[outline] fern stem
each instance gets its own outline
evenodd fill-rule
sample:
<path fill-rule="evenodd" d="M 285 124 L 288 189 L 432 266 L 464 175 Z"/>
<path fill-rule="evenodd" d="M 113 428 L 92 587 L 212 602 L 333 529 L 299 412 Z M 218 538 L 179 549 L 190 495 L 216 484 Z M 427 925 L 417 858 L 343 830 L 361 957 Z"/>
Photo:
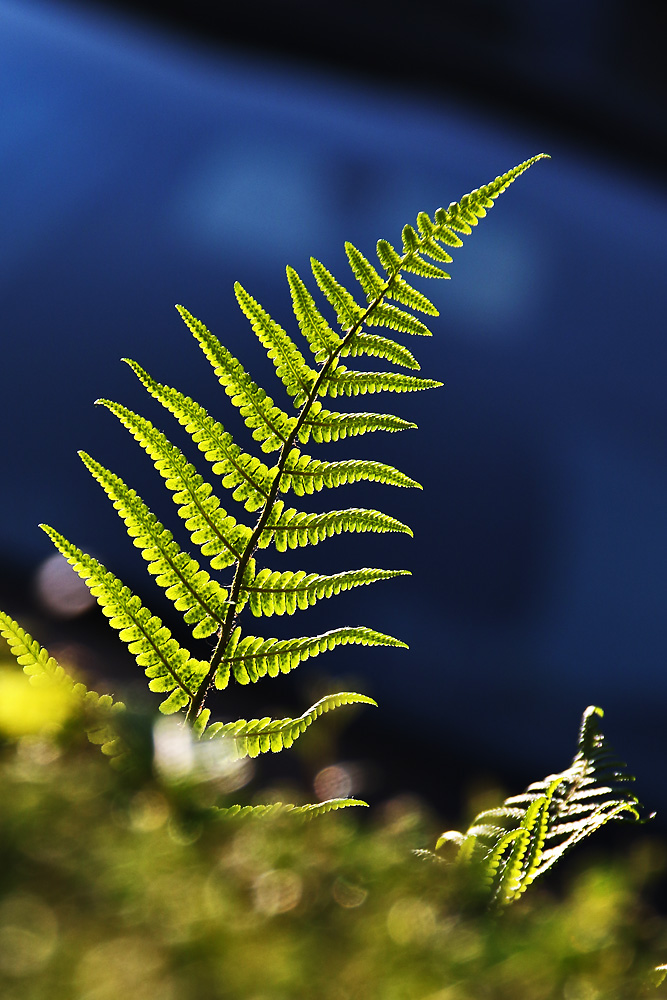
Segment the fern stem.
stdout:
<path fill-rule="evenodd" d="M 212 655 L 208 672 L 192 700 L 185 721 L 193 725 L 203 706 L 236 624 L 237 615 L 236 608 L 245 572 L 273 510 L 287 459 L 313 403 L 317 399 L 319 389 L 334 363 L 371 314 L 382 302 L 404 265 L 416 251 L 412 250 L 403 256 L 395 271 L 389 275 L 382 289 L 344 336 L 341 343 L 323 364 L 294 425 L 281 449 L 277 464 L 277 470 L 266 501 L 262 509 L 252 534 L 237 565 L 230 590 L 228 610 L 221 628 L 218 641 Z"/>

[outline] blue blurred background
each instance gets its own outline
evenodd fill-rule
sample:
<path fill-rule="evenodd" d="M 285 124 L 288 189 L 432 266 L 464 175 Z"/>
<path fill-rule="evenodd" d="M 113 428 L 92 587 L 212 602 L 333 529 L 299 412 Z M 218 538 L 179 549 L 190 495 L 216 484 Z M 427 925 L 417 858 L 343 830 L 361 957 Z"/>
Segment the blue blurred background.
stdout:
<path fill-rule="evenodd" d="M 369 484 L 308 498 L 308 509 L 373 505 L 412 524 L 416 538 L 360 536 L 299 552 L 281 565 L 328 572 L 365 565 L 411 568 L 413 575 L 322 603 L 303 617 L 247 625 L 266 635 L 303 635 L 345 624 L 367 624 L 407 640 L 411 651 L 341 650 L 311 664 L 280 693 L 266 687 L 257 693 L 261 711 L 277 703 L 293 714 L 323 671 L 355 683 L 382 703 L 370 725 L 391 743 L 389 771 L 420 768 L 436 800 L 453 774 L 478 767 L 526 781 L 567 764 L 581 712 L 589 702 L 604 706 L 611 740 L 642 778 L 640 788 L 651 807 L 667 806 L 664 782 L 667 692 L 665 390 L 665 157 L 664 5 L 658 2 L 414 2 L 394 16 L 372 0 L 317 10 L 303 3 L 220 5 L 89 4 L 0 0 L 0 290 L 3 356 L 3 468 L 0 495 L 0 588 L 3 606 L 85 669 L 129 679 L 138 671 L 118 644 L 107 648 L 102 616 L 92 610 L 66 623 L 38 597 L 38 575 L 52 549 L 36 525 L 44 520 L 105 562 L 160 612 L 164 609 L 109 503 L 76 457 L 81 447 L 125 478 L 177 532 L 171 506 L 148 459 L 95 398 L 115 398 L 157 421 L 176 442 L 188 446 L 118 359 L 127 355 L 204 403 L 243 442 L 244 429 L 174 309 L 178 301 L 206 323 L 280 402 L 270 365 L 236 305 L 231 284 L 238 279 L 284 326 L 291 323 L 285 263 L 307 276 L 311 253 L 345 282 L 344 239 L 371 255 L 378 237 L 395 241 L 420 210 L 432 212 L 540 150 L 553 155 L 515 183 L 456 255 L 450 282 L 425 287 L 441 311 L 432 340 L 413 344 L 425 375 L 446 383 L 437 391 L 364 403 L 418 421 L 420 431 L 352 440 L 314 453 L 386 460 L 421 481 L 423 494 Z M 422 762 L 436 749 L 436 776 Z"/>

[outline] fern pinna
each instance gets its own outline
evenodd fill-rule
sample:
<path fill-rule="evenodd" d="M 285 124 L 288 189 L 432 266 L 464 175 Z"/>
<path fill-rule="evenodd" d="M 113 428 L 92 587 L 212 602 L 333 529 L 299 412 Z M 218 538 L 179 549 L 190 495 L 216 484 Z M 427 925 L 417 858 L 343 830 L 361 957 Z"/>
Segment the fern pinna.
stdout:
<path fill-rule="evenodd" d="M 293 670 L 301 661 L 343 644 L 405 646 L 399 639 L 362 626 L 336 628 L 320 635 L 285 640 L 250 635 L 241 614 L 246 608 L 256 617 L 292 614 L 336 593 L 404 574 L 404 570 L 366 568 L 326 575 L 296 571 L 278 572 L 257 564 L 258 551 L 273 546 L 280 552 L 315 544 L 339 532 L 412 532 L 405 524 L 379 511 L 355 508 L 308 514 L 281 499 L 290 492 L 297 497 L 365 479 L 407 488 L 419 484 L 399 470 L 373 460 L 325 461 L 305 453 L 305 447 L 381 430 L 395 432 L 416 426 L 392 414 L 325 409 L 322 400 L 384 392 L 408 392 L 440 386 L 440 382 L 394 371 L 361 371 L 346 366 L 348 358 L 375 357 L 413 372 L 420 368 L 411 351 L 391 337 L 374 332 L 378 327 L 408 335 L 431 335 L 417 314 L 437 316 L 435 305 L 404 277 L 448 278 L 441 265 L 452 261 L 449 250 L 458 247 L 502 192 L 544 154 L 540 153 L 430 217 L 422 211 L 415 227 L 404 226 L 400 251 L 383 239 L 377 243 L 378 270 L 354 245 L 346 244 L 347 259 L 361 292 L 356 297 L 317 260 L 311 261 L 314 280 L 335 314 L 335 324 L 326 319 L 296 271 L 286 268 L 295 319 L 312 359 L 240 284 L 236 285 L 237 302 L 266 350 L 295 411 L 282 410 L 205 326 L 179 305 L 178 309 L 261 452 L 245 451 L 202 406 L 176 389 L 160 383 L 135 361 L 126 361 L 146 389 L 180 422 L 209 462 L 219 484 L 256 519 L 253 525 L 227 511 L 213 489 L 178 448 L 146 419 L 119 403 L 99 399 L 136 438 L 163 478 L 193 543 L 213 570 L 228 574 L 219 580 L 179 545 L 131 487 L 85 452 L 80 457 L 109 496 L 156 580 L 199 640 L 216 635 L 212 655 L 202 659 L 179 644 L 165 625 L 111 572 L 47 525 L 41 526 L 89 587 L 148 677 L 150 690 L 162 694 L 161 712 L 183 713 L 196 736 L 233 742 L 234 754 L 255 754 L 287 747 L 322 713 L 348 703 L 376 704 L 364 695 L 348 692 L 327 696 L 297 719 L 266 719 L 209 725 L 208 697 L 214 689 L 225 690 L 232 676 L 240 685 Z"/>
<path fill-rule="evenodd" d="M 492 908 L 501 908 L 520 897 L 532 882 L 555 864 L 571 847 L 614 819 L 642 821 L 639 801 L 630 789 L 634 779 L 609 747 L 600 728 L 603 710 L 591 705 L 583 714 L 576 753 L 569 768 L 532 784 L 521 794 L 506 799 L 502 806 L 484 811 L 477 816 L 465 834 L 454 831 L 445 832 L 437 842 L 436 849 L 455 850 L 454 863 L 478 869 L 484 894 Z"/>

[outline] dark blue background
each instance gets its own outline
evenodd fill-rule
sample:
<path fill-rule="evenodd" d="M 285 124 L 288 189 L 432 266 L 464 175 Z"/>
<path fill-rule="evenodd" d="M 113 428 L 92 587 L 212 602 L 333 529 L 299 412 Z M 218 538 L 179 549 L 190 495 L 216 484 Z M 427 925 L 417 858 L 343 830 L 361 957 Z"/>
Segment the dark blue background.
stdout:
<path fill-rule="evenodd" d="M 161 608 L 108 501 L 75 456 L 82 447 L 126 479 L 176 531 L 172 509 L 146 457 L 94 398 L 110 396 L 146 414 L 188 447 L 118 358 L 133 356 L 156 377 L 195 396 L 247 445 L 243 428 L 172 305 L 181 302 L 208 325 L 283 406 L 271 367 L 235 303 L 231 284 L 237 279 L 284 325 L 292 323 L 284 267 L 289 262 L 307 279 L 310 253 L 347 281 L 343 241 L 348 238 L 370 256 L 379 236 L 398 242 L 401 228 L 543 149 L 552 154 L 509 189 L 455 257 L 451 281 L 425 287 L 442 312 L 430 341 L 411 342 L 426 375 L 446 382 L 444 389 L 413 396 L 365 397 L 361 407 L 396 412 L 419 423 L 420 431 L 362 438 L 314 454 L 378 458 L 421 480 L 424 493 L 361 485 L 307 499 L 306 509 L 374 505 L 412 524 L 416 538 L 358 536 L 293 555 L 281 564 L 327 572 L 364 565 L 410 568 L 414 575 L 323 603 L 305 616 L 247 624 L 263 635 L 302 635 L 344 624 L 367 624 L 409 641 L 411 652 L 346 649 L 317 660 L 318 668 L 351 677 L 381 702 L 384 721 L 407 751 L 424 728 L 432 746 L 453 747 L 468 733 L 470 755 L 496 766 L 529 768 L 532 777 L 567 763 L 581 711 L 589 702 L 604 705 L 613 742 L 641 775 L 650 805 L 667 804 L 664 790 L 667 618 L 664 612 L 667 479 L 665 467 L 665 190 L 652 160 L 650 175 L 569 140 L 547 118 L 523 123 L 452 96 L 424 97 L 399 83 L 382 85 L 224 46 L 206 46 L 97 9 L 0 0 L 0 288 L 3 371 L 3 484 L 0 494 L 0 538 L 8 612 L 38 614 L 18 584 L 52 551 L 36 524 L 46 520 L 141 590 L 149 605 Z"/>

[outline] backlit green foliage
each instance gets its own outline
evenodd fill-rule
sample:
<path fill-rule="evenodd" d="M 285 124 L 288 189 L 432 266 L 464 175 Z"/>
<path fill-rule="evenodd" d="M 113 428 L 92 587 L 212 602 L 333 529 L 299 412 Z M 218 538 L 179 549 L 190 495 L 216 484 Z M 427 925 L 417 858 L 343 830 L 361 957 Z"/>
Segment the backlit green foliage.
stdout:
<path fill-rule="evenodd" d="M 576 755 L 567 770 L 530 785 L 523 794 L 510 797 L 500 807 L 487 810 L 477 816 L 465 834 L 450 831 L 441 835 L 436 845 L 448 853 L 455 849 L 455 864 L 476 868 L 493 908 L 503 907 L 518 898 L 534 880 L 549 869 L 574 845 L 614 819 L 640 820 L 639 801 L 629 788 L 634 779 L 609 748 L 599 726 L 602 710 L 591 705 L 583 715 Z"/>
<path fill-rule="evenodd" d="M 287 639 L 263 638 L 245 633 L 245 608 L 255 617 L 290 615 L 341 592 L 406 574 L 406 570 L 365 568 L 324 575 L 257 565 L 257 551 L 274 547 L 279 552 L 316 544 L 340 532 L 411 532 L 407 526 L 380 511 L 355 508 L 314 513 L 286 506 L 282 495 L 302 496 L 365 480 L 407 488 L 421 487 L 404 472 L 371 459 L 323 460 L 304 453 L 300 447 L 381 431 L 395 432 L 416 426 L 396 415 L 370 412 L 335 412 L 324 408 L 321 399 L 389 392 L 413 392 L 440 386 L 441 382 L 400 372 L 350 369 L 341 359 L 372 357 L 417 372 L 420 367 L 412 352 L 394 338 L 371 331 L 376 327 L 411 336 L 431 336 L 431 331 L 415 313 L 436 317 L 436 306 L 404 276 L 449 278 L 439 265 L 452 259 L 446 247 L 458 247 L 496 198 L 543 154 L 526 161 L 431 217 L 421 211 L 416 228 L 404 226 L 400 251 L 383 239 L 377 243 L 379 270 L 350 242 L 345 247 L 357 290 L 349 291 L 320 261 L 310 259 L 314 280 L 337 321 L 330 323 L 293 267 L 286 270 L 296 324 L 313 359 L 309 361 L 295 341 L 238 282 L 235 287 L 238 304 L 273 364 L 293 416 L 276 403 L 201 321 L 179 305 L 180 313 L 260 449 L 260 455 L 235 443 L 230 433 L 195 400 L 156 380 L 136 361 L 125 359 L 146 390 L 180 423 L 211 466 L 213 486 L 159 428 L 124 405 L 108 400 L 97 400 L 122 423 L 151 458 L 176 506 L 200 558 L 181 550 L 174 537 L 130 486 L 90 455 L 80 452 L 83 462 L 108 495 L 155 580 L 200 641 L 215 635 L 214 651 L 205 657 L 180 645 L 169 630 L 114 574 L 48 525 L 41 526 L 89 588 L 147 676 L 150 690 L 163 696 L 159 708 L 165 714 L 183 713 L 197 739 L 207 735 L 211 709 L 206 704 L 211 692 L 225 689 L 232 677 L 242 685 L 293 670 L 304 660 L 346 643 L 401 647 L 404 642 L 365 626 L 343 626 L 319 635 Z M 328 696 L 297 719 L 240 721 L 211 727 L 209 734 L 237 756 L 287 748 L 322 713 L 350 703 L 374 704 L 371 699 L 348 692 Z M 242 510 L 229 513 L 218 495 L 222 487 Z M 228 571 L 220 580 L 199 562 L 205 559 L 214 573 Z"/>

